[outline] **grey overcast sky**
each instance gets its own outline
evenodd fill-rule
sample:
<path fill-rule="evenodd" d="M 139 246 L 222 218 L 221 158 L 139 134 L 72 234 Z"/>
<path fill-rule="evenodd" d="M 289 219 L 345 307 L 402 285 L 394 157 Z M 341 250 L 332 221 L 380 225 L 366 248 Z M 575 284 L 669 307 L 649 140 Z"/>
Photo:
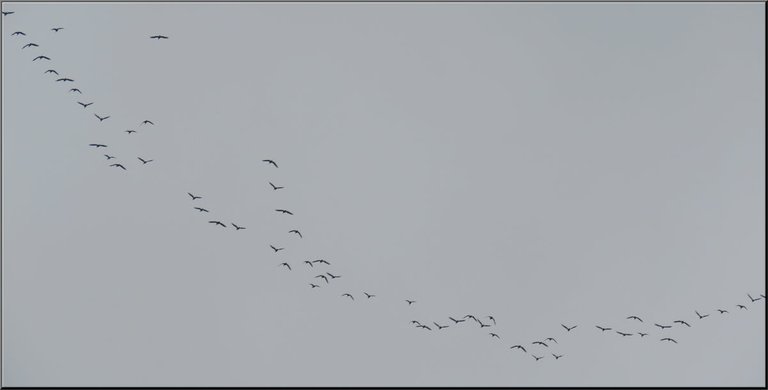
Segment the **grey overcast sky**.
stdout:
<path fill-rule="evenodd" d="M 660 386 L 765 386 L 765 300 L 749 302 L 765 292 L 765 4 L 290 3 L 40 4 L 4 2 L 2 24 L 3 386 Z M 496 326 L 481 329 L 472 319 L 456 326 L 449 320 L 470 314 Z M 652 323 L 671 324 L 678 319 L 692 324 L 661 331 Z M 313 277 L 323 271 L 343 276 L 328 283 Z M 634 334 L 628 337 L 595 329 L 595 324 Z M 411 319 L 432 326 L 433 330 L 415 329 Z M 554 337 L 548 349 L 530 343 Z M 301 263 L 326 258 L 331 266 Z M 294 216 L 276 214 L 277 207 L 292 210 Z M 508 348 L 516 343 L 526 346 L 528 353 Z M 579 326 L 568 333 L 559 324 Z M 452 326 L 438 331 L 431 322 Z M 207 223 L 221 219 L 226 229 Z M 261 162 L 273 158 L 279 169 Z M 204 197 L 193 202 L 187 191 Z M 136 157 L 155 160 L 144 166 Z"/>

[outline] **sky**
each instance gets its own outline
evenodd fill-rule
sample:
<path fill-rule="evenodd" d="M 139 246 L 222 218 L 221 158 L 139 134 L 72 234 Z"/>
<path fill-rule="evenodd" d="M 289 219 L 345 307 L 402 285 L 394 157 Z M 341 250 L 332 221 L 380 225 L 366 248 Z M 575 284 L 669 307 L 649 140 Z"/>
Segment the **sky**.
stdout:
<path fill-rule="evenodd" d="M 362 3 L 164 3 L 3 3 L 2 27 L 2 386 L 765 386 L 765 300 L 749 302 L 765 292 L 765 27 L 764 4 Z M 492 327 L 450 322 L 471 313 Z M 324 272 L 342 276 L 327 283 L 315 276 Z M 530 344 L 551 337 L 547 347 Z M 304 263 L 325 258 L 331 265 Z M 433 329 L 416 329 L 413 319 Z"/>

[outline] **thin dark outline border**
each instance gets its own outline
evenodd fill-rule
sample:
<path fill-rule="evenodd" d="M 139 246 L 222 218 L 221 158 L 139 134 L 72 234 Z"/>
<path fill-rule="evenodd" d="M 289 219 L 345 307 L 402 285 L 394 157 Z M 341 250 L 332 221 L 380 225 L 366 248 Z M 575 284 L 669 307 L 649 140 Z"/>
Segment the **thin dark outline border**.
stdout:
<path fill-rule="evenodd" d="M 308 0 L 232 0 L 218 1 L 202 0 L 118 1 L 92 0 L 68 1 L 29 0 L 23 1 L 0 1 L 0 8 L 4 8 L 4 4 L 40 4 L 52 5 L 65 4 L 182 4 L 189 3 L 226 4 L 260 3 L 277 5 L 284 4 L 450 4 L 464 4 L 468 5 L 487 4 L 589 4 L 593 5 L 600 4 L 725 4 L 741 5 L 752 4 L 763 4 L 764 14 L 764 36 L 766 32 L 765 20 L 768 9 L 768 1 L 760 0 L 667 0 L 595 0 L 591 1 L 577 0 L 487 0 L 470 1 L 466 0 Z M 4 219 L 3 214 L 4 203 L 2 174 L 4 167 L 2 156 L 4 125 L 2 111 L 4 111 L 4 89 L 0 88 L 0 389 L 28 389 L 32 388 L 51 389 L 145 389 L 149 388 L 168 389 L 262 389 L 269 388 L 302 389 L 337 388 L 352 389 L 395 389 L 404 388 L 437 389 L 451 388 L 460 389 L 505 389 L 532 388 L 516 386 L 485 386 L 479 387 L 447 386 L 404 386 L 400 387 L 378 386 L 317 386 L 307 387 L 285 386 L 274 387 L 258 386 L 185 386 L 149 386 L 145 387 L 117 386 L 113 387 L 97 386 L 89 386 L 15 387 L 3 386 L 3 351 L 2 347 L 3 333 L 3 268 L 2 243 L 4 239 L 3 232 Z M 764 387 L 725 387 L 715 386 L 711 387 L 667 386 L 652 387 L 634 386 L 590 386 L 577 387 L 537 386 L 533 388 L 554 389 L 580 389 L 584 388 L 613 389 L 642 389 L 663 388 L 686 389 L 768 389 L 768 371 L 765 372 Z M 3 42 L 0 38 L 0 87 L 5 76 L 2 55 Z M 768 359 L 768 341 L 766 341 L 766 356 Z M 764 111 L 764 124 L 767 117 Z"/>

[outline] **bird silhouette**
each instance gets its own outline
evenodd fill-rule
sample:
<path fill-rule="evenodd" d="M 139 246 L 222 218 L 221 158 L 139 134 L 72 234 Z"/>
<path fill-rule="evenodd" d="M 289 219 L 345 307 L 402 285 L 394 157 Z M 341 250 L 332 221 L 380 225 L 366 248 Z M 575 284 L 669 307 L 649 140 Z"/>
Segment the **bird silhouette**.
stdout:
<path fill-rule="evenodd" d="M 623 337 L 630 336 L 632 336 L 632 333 L 625 333 L 618 331 L 615 332 Z"/>
<path fill-rule="evenodd" d="M 31 61 L 42 60 L 52 60 L 48 57 L 43 55 L 41 55 L 36 57 Z M 35 45 L 33 46 L 38 46 L 36 45 Z"/>
<path fill-rule="evenodd" d="M 235 227 L 236 231 L 239 230 L 243 230 L 247 228 L 245 227 L 236 225 L 235 223 L 231 223 L 232 226 Z"/>
<path fill-rule="evenodd" d="M 23 32 L 21 31 L 17 31 L 11 34 L 13 36 L 25 36 L 27 35 Z"/>
<path fill-rule="evenodd" d="M 136 133 L 136 131 L 134 130 L 130 130 L 131 129 L 123 131 L 129 134 Z"/>
<path fill-rule="evenodd" d="M 456 324 L 463 322 L 467 321 L 464 319 L 458 320 L 451 317 L 448 318 L 453 321 Z"/>
<path fill-rule="evenodd" d="M 22 47 L 22 49 L 26 49 L 28 47 L 39 47 L 39 45 L 35 43 L 28 43 Z M 50 59 L 46 57 L 45 57 L 45 59 Z M 38 58 L 43 57 L 45 56 L 41 56 Z"/>
<path fill-rule="evenodd" d="M 560 325 L 569 332 L 575 328 L 578 326 L 576 325 L 575 325 L 571 327 L 569 327 L 563 324 Z"/>
<path fill-rule="evenodd" d="M 310 261 L 307 260 L 302 262 L 310 266 L 311 267 L 313 267 L 313 263 Z"/>
<path fill-rule="evenodd" d="M 274 251 L 276 253 L 281 250 L 284 250 L 284 248 L 280 247 L 282 248 L 276 248 L 275 246 L 271 245 L 270 246 Z"/>
<path fill-rule="evenodd" d="M 223 223 L 219 221 L 210 221 L 208 222 L 219 226 L 220 226 L 224 228 L 226 228 L 226 225 Z"/>
<path fill-rule="evenodd" d="M 545 347 L 547 347 L 549 346 L 545 343 L 541 341 L 536 341 L 531 343 L 534 345 L 541 345 Z"/>
<path fill-rule="evenodd" d="M 411 322 L 409 323 L 414 324 L 418 326 L 418 325 L 422 325 L 421 324 L 420 322 L 416 320 L 409 321 Z"/>
<path fill-rule="evenodd" d="M 534 361 L 538 361 L 544 358 L 543 356 L 541 357 L 536 356 L 534 355 L 530 355 L 536 360 Z"/>
<path fill-rule="evenodd" d="M 479 321 L 478 322 L 481 328 L 487 327 L 491 327 L 491 325 L 485 324 Z"/>
<path fill-rule="evenodd" d="M 188 194 L 192 199 L 193 200 L 200 199 L 203 197 L 194 195 L 193 194 L 188 192 Z"/>
<path fill-rule="evenodd" d="M 437 330 L 440 330 L 446 328 L 450 327 L 447 325 L 443 326 L 435 322 L 432 323 L 439 329 Z"/>
<path fill-rule="evenodd" d="M 705 314 L 703 315 L 701 314 L 697 311 L 694 312 L 697 314 L 697 315 L 699 319 L 701 319 L 705 318 L 709 316 L 709 314 Z"/>
<path fill-rule="evenodd" d="M 165 39 L 170 39 L 166 36 L 162 35 L 153 35 L 155 36 L 150 36 L 151 39 L 158 39 L 156 40 Z"/>
<path fill-rule="evenodd" d="M 636 320 L 640 322 L 644 322 L 643 321 L 642 319 L 638 317 L 633 315 L 634 316 L 630 316 L 626 318 L 628 319 L 632 319 Z"/>
<path fill-rule="evenodd" d="M 674 323 L 678 323 L 682 325 L 684 325 L 688 327 L 691 327 L 691 325 L 685 321 L 681 320 L 676 320 L 672 322 Z"/>
<path fill-rule="evenodd" d="M 262 160 L 262 161 L 272 165 L 276 168 L 278 168 L 278 166 L 275 162 L 275 161 L 269 159 L 266 159 Z"/>
<path fill-rule="evenodd" d="M 277 209 L 274 211 L 281 213 L 291 215 L 293 215 L 293 213 L 287 210 L 283 209 Z"/>
<path fill-rule="evenodd" d="M 494 326 L 496 325 L 496 321 L 494 317 L 492 316 L 486 316 L 486 318 L 491 319 L 489 320 L 493 321 Z"/>
<path fill-rule="evenodd" d="M 565 355 L 557 355 L 553 353 L 552 356 L 557 360 Z"/>
<path fill-rule="evenodd" d="M 56 70 L 52 69 L 49 69 L 44 72 L 46 74 L 50 73 L 54 74 L 59 75 L 59 74 Z"/>
<path fill-rule="evenodd" d="M 667 341 L 672 342 L 676 344 L 677 344 L 677 341 L 671 338 L 663 338 L 659 340 L 662 341 Z"/>
<path fill-rule="evenodd" d="M 604 332 L 607 331 L 612 330 L 612 328 L 608 328 L 599 326 L 596 325 L 596 329 L 597 328 Z"/>
<path fill-rule="evenodd" d="M 150 162 L 151 162 L 155 161 L 151 159 L 150 160 L 146 160 L 140 157 L 137 157 L 139 161 L 140 160 L 143 164 L 146 164 Z"/>
<path fill-rule="evenodd" d="M 290 230 L 289 233 L 293 233 L 297 234 L 300 238 L 303 238 L 303 235 L 298 230 L 294 229 L 295 230 Z"/>
<path fill-rule="evenodd" d="M 490 332 L 489 335 L 492 337 L 490 338 L 495 338 L 500 339 L 499 335 L 495 333 Z"/>
<path fill-rule="evenodd" d="M 89 103 L 85 103 L 77 101 L 79 102 L 76 102 L 84 108 L 88 108 L 87 107 L 93 104 L 93 102 Z"/>
<path fill-rule="evenodd" d="M 377 295 L 366 293 L 368 292 L 364 292 L 364 293 L 368 299 L 373 298 Z"/>
<path fill-rule="evenodd" d="M 269 182 L 269 183 L 273 189 L 273 190 L 277 190 L 285 188 L 282 186 L 277 186 L 275 185 L 271 182 Z"/>
<path fill-rule="evenodd" d="M 518 349 L 522 350 L 522 351 L 527 353 L 527 351 L 523 346 L 519 345 L 513 345 L 515 346 L 511 346 L 510 349 Z"/>
<path fill-rule="evenodd" d="M 354 300 L 354 298 L 351 294 L 347 293 L 343 294 L 342 293 L 342 297 L 346 296 L 350 298 L 352 300 Z"/>
<path fill-rule="evenodd" d="M 555 343 L 559 343 L 556 341 L 557 340 L 551 337 L 547 338 L 543 341 L 553 341 Z"/>
<path fill-rule="evenodd" d="M 342 277 L 339 275 L 334 275 L 329 272 L 327 272 L 325 273 L 333 279 L 340 278 Z"/>
<path fill-rule="evenodd" d="M 155 124 L 151 121 L 149 120 L 145 120 L 141 122 L 140 125 L 144 125 L 146 124 L 153 125 Z"/>
<path fill-rule="evenodd" d="M 194 209 L 198 210 L 200 212 L 208 212 L 210 211 L 204 208 L 198 207 L 194 207 Z"/>
<path fill-rule="evenodd" d="M 104 154 L 104 155 L 107 159 L 108 160 L 115 158 L 114 156 L 111 156 L 107 154 Z"/>
<path fill-rule="evenodd" d="M 59 82 L 74 82 L 74 80 L 70 78 L 60 78 L 55 81 Z"/>
<path fill-rule="evenodd" d="M 310 283 L 309 286 L 310 284 L 311 288 L 318 288 L 321 286 L 314 284 Z"/>
<path fill-rule="evenodd" d="M 753 303 L 760 300 L 761 298 L 762 300 L 762 296 L 757 298 L 753 298 L 750 294 L 747 294 L 751 302 L 753 302 Z"/>
<path fill-rule="evenodd" d="M 741 309 L 747 310 L 747 307 L 743 305 L 737 304 L 736 306 Z"/>
<path fill-rule="evenodd" d="M 730 313 L 727 310 L 719 309 L 715 309 L 721 314 Z"/>
<path fill-rule="evenodd" d="M 281 266 L 288 268 L 288 270 L 292 270 L 290 265 L 288 263 L 284 262 L 278 265 Z"/>
<path fill-rule="evenodd" d="M 55 32 L 57 32 L 63 29 L 63 27 L 57 27 L 50 29 Z"/>
<path fill-rule="evenodd" d="M 406 300 L 408 299 L 404 300 L 407 302 L 409 306 L 416 302 L 417 301 L 411 300 Z"/>
<path fill-rule="evenodd" d="M 331 264 L 327 261 L 323 259 L 319 259 L 317 260 L 313 260 L 312 263 L 317 263 L 329 265 Z"/>
<path fill-rule="evenodd" d="M 315 276 L 315 278 L 321 278 L 325 280 L 327 284 L 328 282 L 329 284 L 329 281 L 326 275 L 321 275 L 323 274 Z"/>
<path fill-rule="evenodd" d="M 109 165 L 112 167 L 116 167 L 121 168 L 121 169 L 126 170 L 126 169 L 122 164 L 116 163 L 114 164 Z"/>
<path fill-rule="evenodd" d="M 76 92 L 82 94 L 81 90 L 80 90 L 77 88 L 73 88 L 68 91 L 72 92 Z M 57 72 L 56 74 L 58 74 Z"/>
<path fill-rule="evenodd" d="M 465 319 L 471 319 L 477 322 L 481 322 L 473 315 L 469 314 L 464 316 Z"/>
<path fill-rule="evenodd" d="M 89 144 L 89 146 L 95 147 L 97 148 L 102 147 L 106 147 L 108 146 L 103 144 L 99 144 L 91 143 L 93 144 Z"/>
<path fill-rule="evenodd" d="M 662 325 L 654 323 L 654 325 L 658 327 L 662 330 L 672 328 L 672 326 L 664 325 Z"/>
<path fill-rule="evenodd" d="M 649 334 L 645 333 L 639 332 L 637 333 L 639 334 L 641 338 L 646 336 Z"/>
<path fill-rule="evenodd" d="M 97 114 L 94 114 L 100 121 L 101 122 L 109 118 L 111 117 L 109 116 L 101 117 Z"/>
<path fill-rule="evenodd" d="M 426 329 L 431 331 L 432 329 L 425 325 L 418 325 L 417 328 L 421 328 Z"/>
<path fill-rule="evenodd" d="M 15 13 L 15 11 L 2 11 L 2 15 L 5 16 L 10 15 Z"/>

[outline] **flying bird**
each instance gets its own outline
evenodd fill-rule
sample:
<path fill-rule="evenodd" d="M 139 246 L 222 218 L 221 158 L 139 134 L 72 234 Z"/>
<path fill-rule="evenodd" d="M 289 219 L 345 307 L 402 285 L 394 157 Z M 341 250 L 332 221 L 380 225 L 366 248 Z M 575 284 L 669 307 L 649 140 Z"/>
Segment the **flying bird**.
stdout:
<path fill-rule="evenodd" d="M 599 326 L 596 325 L 596 329 L 597 328 L 604 332 L 604 331 L 608 331 L 613 329 L 612 328 L 608 328 Z"/>
<path fill-rule="evenodd" d="M 307 260 L 308 261 L 303 261 L 303 263 L 307 264 L 311 267 L 313 267 L 313 263 L 312 262 Z"/>
<path fill-rule="evenodd" d="M 347 293 L 341 295 L 342 297 L 346 296 L 350 298 L 352 300 L 354 300 L 354 298 L 351 294 Z"/>
<path fill-rule="evenodd" d="M 531 344 L 536 345 L 541 345 L 545 347 L 547 347 L 549 346 L 545 343 L 540 341 L 536 341 Z"/>
<path fill-rule="evenodd" d="M 203 197 L 199 196 L 196 196 L 188 192 L 188 194 L 192 199 L 193 200 L 200 199 Z"/>
<path fill-rule="evenodd" d="M 747 308 L 746 306 L 738 304 L 739 305 L 736 305 L 738 308 L 746 310 Z"/>
<path fill-rule="evenodd" d="M 107 159 L 108 160 L 115 158 L 114 156 L 111 156 L 107 154 L 104 154 L 104 155 Z"/>
<path fill-rule="evenodd" d="M 166 36 L 162 35 L 153 35 L 155 36 L 150 36 L 151 39 L 158 39 L 156 40 L 165 39 L 170 39 Z"/>
<path fill-rule="evenodd" d="M 232 226 L 236 228 L 236 232 L 238 230 L 242 230 L 247 228 L 245 227 L 236 225 L 235 223 L 231 223 Z"/>
<path fill-rule="evenodd" d="M 511 346 L 510 349 L 518 349 L 522 350 L 522 351 L 527 353 L 527 351 L 523 346 L 519 345 L 513 345 L 515 346 Z"/>
<path fill-rule="evenodd" d="M 41 55 L 36 57 L 32 60 L 33 62 L 39 59 L 41 60 L 45 59 L 43 60 L 51 60 L 50 58 L 46 56 Z"/>
<path fill-rule="evenodd" d="M 496 325 L 496 321 L 494 317 L 492 316 L 487 316 L 485 317 L 493 321 L 494 325 Z"/>
<path fill-rule="evenodd" d="M 129 134 L 136 133 L 136 131 L 134 130 L 130 130 L 131 129 L 123 131 Z"/>
<path fill-rule="evenodd" d="M 114 164 L 109 165 L 112 167 L 116 167 L 121 168 L 121 169 L 126 170 L 126 169 L 122 164 L 116 163 Z"/>
<path fill-rule="evenodd" d="M 27 35 L 23 32 L 21 31 L 17 31 L 11 34 L 13 36 L 25 36 Z"/>
<path fill-rule="evenodd" d="M 309 286 L 310 284 L 311 288 L 318 288 L 321 286 L 314 284 L 310 283 Z"/>
<path fill-rule="evenodd" d="M 453 321 L 456 324 L 463 322 L 467 321 L 464 319 L 458 320 L 451 317 L 448 318 Z"/>
<path fill-rule="evenodd" d="M 477 322 L 481 322 L 473 315 L 469 314 L 467 315 L 465 315 L 464 318 L 467 319 L 467 318 L 472 319 Z"/>
<path fill-rule="evenodd" d="M 153 125 L 155 124 L 151 121 L 149 120 L 145 120 L 140 123 L 140 125 L 148 124 Z"/>
<path fill-rule="evenodd" d="M 140 157 L 137 157 L 139 161 L 140 160 L 143 164 L 146 164 L 150 162 L 151 162 L 155 161 L 151 159 L 150 160 L 146 160 Z"/>
<path fill-rule="evenodd" d="M 89 106 L 93 104 L 93 102 L 89 103 L 86 103 L 80 102 L 78 100 L 78 104 L 82 106 L 83 108 L 87 108 Z"/>
<path fill-rule="evenodd" d="M 45 74 L 52 73 L 58 75 L 60 74 L 55 70 L 53 69 L 49 69 L 44 72 Z"/>
<path fill-rule="evenodd" d="M 273 189 L 273 190 L 277 190 L 285 188 L 282 186 L 277 186 L 275 185 L 271 182 L 269 182 L 269 183 Z"/>
<path fill-rule="evenodd" d="M 220 226 L 224 228 L 226 228 L 226 225 L 223 223 L 219 221 L 210 221 L 208 222 L 219 226 Z"/>
<path fill-rule="evenodd" d="M 329 272 L 327 272 L 325 273 L 333 279 L 338 278 L 342 277 L 339 275 L 334 275 Z"/>
<path fill-rule="evenodd" d="M 542 355 L 542 357 L 538 357 L 534 355 L 530 355 L 537 361 L 544 358 Z"/>
<path fill-rule="evenodd" d="M 697 314 L 697 315 L 699 319 L 701 319 L 705 318 L 709 316 L 709 314 L 705 314 L 703 315 L 701 314 L 697 311 L 694 312 Z"/>
<path fill-rule="evenodd" d="M 268 159 L 264 159 L 266 160 L 262 160 L 262 161 L 275 166 L 275 168 L 278 168 L 278 166 L 275 162 L 275 161 Z"/>
<path fill-rule="evenodd" d="M 643 321 L 642 319 L 638 317 L 633 315 L 634 316 L 630 316 L 626 318 L 628 319 L 632 319 L 636 320 L 640 322 L 644 322 Z"/>
<path fill-rule="evenodd" d="M 63 27 L 57 27 L 50 29 L 55 32 L 57 32 L 63 29 Z"/>
<path fill-rule="evenodd" d="M 97 114 L 94 114 L 100 121 L 101 122 L 109 118 L 111 117 L 109 116 L 101 117 Z"/>
<path fill-rule="evenodd" d="M 74 80 L 69 78 L 60 78 L 55 81 L 59 82 L 74 82 Z"/>
<path fill-rule="evenodd" d="M 76 92 L 82 94 L 81 90 L 80 90 L 77 88 L 73 88 L 68 91 L 72 92 Z M 56 73 L 57 75 L 59 74 L 57 73 Z"/>
<path fill-rule="evenodd" d="M 101 144 L 97 144 L 93 143 L 95 144 L 89 144 L 89 146 L 92 146 L 97 148 L 102 147 L 107 147 L 107 145 Z"/>
<path fill-rule="evenodd" d="M 491 327 L 491 325 L 485 324 L 479 321 L 478 322 L 481 328 L 487 327 Z"/>
<path fill-rule="evenodd" d="M 563 324 L 560 325 L 569 332 L 573 329 L 577 327 L 577 325 L 575 325 L 571 327 L 569 327 Z"/>
<path fill-rule="evenodd" d="M 557 355 L 553 353 L 552 355 L 556 360 L 564 356 L 565 355 Z"/>
<path fill-rule="evenodd" d="M 368 292 L 364 292 L 364 293 L 368 299 L 375 297 L 377 295 L 366 293 Z"/>
<path fill-rule="evenodd" d="M 40 46 L 35 43 L 28 43 L 21 48 L 24 49 L 28 47 L 38 47 Z M 44 56 L 40 56 L 39 58 L 43 59 L 43 57 L 46 59 L 50 59 Z"/>
<path fill-rule="evenodd" d="M 2 11 L 2 15 L 5 16 L 12 14 L 16 13 L 14 12 L 16 11 Z"/>
<path fill-rule="evenodd" d="M 556 343 L 558 343 L 555 338 L 549 337 L 551 338 L 547 338 L 543 341 L 552 341 Z"/>
<path fill-rule="evenodd" d="M 313 260 L 312 263 L 319 263 L 323 264 L 330 265 L 330 263 L 323 259 L 318 259 L 320 260 Z"/>
<path fill-rule="evenodd" d="M 327 277 L 327 276 L 320 274 L 322 275 L 318 275 L 314 277 L 317 278 L 321 278 L 325 280 L 327 284 L 328 282 L 329 284 L 329 281 Z"/>
<path fill-rule="evenodd" d="M 625 333 L 618 331 L 616 331 L 616 333 L 621 335 L 622 337 L 631 336 L 632 336 L 632 333 Z"/>
<path fill-rule="evenodd" d="M 654 323 L 654 325 L 658 327 L 662 330 L 672 328 L 672 326 L 662 325 Z"/>
<path fill-rule="evenodd" d="M 409 306 L 416 302 L 417 301 L 411 300 L 406 300 L 408 299 L 404 300 L 407 302 Z"/>
<path fill-rule="evenodd" d="M 448 325 L 444 326 L 441 325 L 435 322 L 432 323 L 439 329 L 437 330 L 440 330 L 446 328 L 450 327 Z"/>
<path fill-rule="evenodd" d="M 676 344 L 677 344 L 677 341 L 671 338 L 663 338 L 659 340 L 662 341 L 667 341 L 672 342 Z"/>
<path fill-rule="evenodd" d="M 721 314 L 730 313 L 727 310 L 719 309 L 715 309 Z"/>
<path fill-rule="evenodd" d="M 303 238 L 303 236 L 300 232 L 300 231 L 293 229 L 295 230 L 290 230 L 289 233 L 293 233 L 297 234 L 300 238 Z"/>
<path fill-rule="evenodd" d="M 500 339 L 499 335 L 495 333 L 490 332 L 489 334 L 491 337 L 492 338 L 496 338 Z"/>
<path fill-rule="evenodd" d="M 684 325 L 688 327 L 691 327 L 691 325 L 685 321 L 681 320 L 676 320 L 672 322 L 674 323 L 678 323 Z"/>
<path fill-rule="evenodd" d="M 274 251 L 276 253 L 281 250 L 284 250 L 284 248 L 276 248 L 275 246 L 271 245 L 270 246 Z"/>
<path fill-rule="evenodd" d="M 277 209 L 274 211 L 279 212 L 284 214 L 293 215 L 293 213 L 287 210 L 283 209 Z"/>
<path fill-rule="evenodd" d="M 210 211 L 204 208 L 198 207 L 194 207 L 194 209 L 198 210 L 200 212 L 208 212 Z"/>
<path fill-rule="evenodd" d="M 421 325 L 421 323 L 420 322 L 416 320 L 413 320 L 409 322 L 412 324 Z"/>
<path fill-rule="evenodd" d="M 637 333 L 639 334 L 641 338 L 646 336 L 649 334 L 645 333 L 639 332 Z"/>
<path fill-rule="evenodd" d="M 292 270 L 289 264 L 285 262 L 282 263 L 278 265 L 281 266 L 283 266 L 289 269 L 290 270 Z"/>
<path fill-rule="evenodd" d="M 425 325 L 418 325 L 417 328 L 423 328 L 431 331 L 432 329 Z"/>
<path fill-rule="evenodd" d="M 760 300 L 761 298 L 762 300 L 762 296 L 757 298 L 753 298 L 750 294 L 747 294 L 751 302 L 755 302 Z"/>

